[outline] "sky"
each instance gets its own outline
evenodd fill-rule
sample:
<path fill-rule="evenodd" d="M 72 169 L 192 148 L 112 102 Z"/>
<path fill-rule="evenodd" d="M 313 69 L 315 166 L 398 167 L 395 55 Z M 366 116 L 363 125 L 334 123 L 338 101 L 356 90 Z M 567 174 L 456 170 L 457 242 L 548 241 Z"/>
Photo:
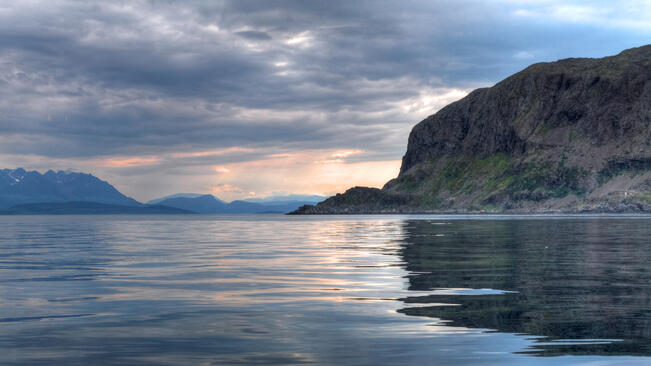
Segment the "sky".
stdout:
<path fill-rule="evenodd" d="M 88 172 L 108 181 L 125 194 L 142 201 L 180 192 L 210 193 L 227 200 L 291 193 L 330 195 L 356 185 L 379 187 L 397 175 L 411 127 L 447 104 L 461 98 L 475 88 L 489 86 L 531 64 L 571 57 L 602 57 L 651 42 L 651 1 L 460 0 L 438 1 L 173 1 L 114 1 L 0 0 L 0 168 L 50 169 Z"/>

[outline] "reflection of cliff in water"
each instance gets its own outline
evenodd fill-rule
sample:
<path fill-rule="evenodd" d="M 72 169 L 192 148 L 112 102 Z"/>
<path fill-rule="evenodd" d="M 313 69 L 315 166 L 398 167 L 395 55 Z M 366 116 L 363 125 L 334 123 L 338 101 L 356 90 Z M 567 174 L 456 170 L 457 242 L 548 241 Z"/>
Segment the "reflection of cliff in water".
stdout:
<path fill-rule="evenodd" d="M 543 336 L 530 352 L 539 355 L 584 354 L 602 354 L 651 355 L 651 225 L 647 219 L 533 220 L 449 221 L 445 223 L 429 221 L 408 221 L 405 225 L 406 239 L 400 251 L 408 271 L 409 290 L 432 291 L 443 288 L 498 289 L 517 293 L 478 295 L 436 295 L 408 297 L 402 300 L 409 306 L 399 311 L 408 315 L 434 317 L 449 321 L 449 325 Z M 459 306 L 426 306 L 427 303 L 451 303 Z M 575 342 L 578 340 L 622 340 L 611 342 Z"/>

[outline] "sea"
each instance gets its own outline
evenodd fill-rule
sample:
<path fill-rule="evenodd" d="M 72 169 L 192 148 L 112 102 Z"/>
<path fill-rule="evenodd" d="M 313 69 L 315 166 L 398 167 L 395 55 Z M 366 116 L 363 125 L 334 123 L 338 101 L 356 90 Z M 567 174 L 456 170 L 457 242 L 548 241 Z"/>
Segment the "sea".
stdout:
<path fill-rule="evenodd" d="M 420 216 L 416 215 L 336 216 L 292 216 L 270 215 L 194 215 L 0 216 L 0 365 L 651 365 L 651 216 L 630 215 L 506 216 Z"/>

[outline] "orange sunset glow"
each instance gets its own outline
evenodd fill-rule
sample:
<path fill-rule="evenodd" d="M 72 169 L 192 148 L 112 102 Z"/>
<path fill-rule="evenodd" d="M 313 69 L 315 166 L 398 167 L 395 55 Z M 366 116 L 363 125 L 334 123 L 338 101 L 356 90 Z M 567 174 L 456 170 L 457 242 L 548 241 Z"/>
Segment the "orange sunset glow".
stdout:
<path fill-rule="evenodd" d="M 337 150 L 333 151 L 306 151 L 291 153 L 273 154 L 264 159 L 214 166 L 215 175 L 214 180 L 220 183 L 212 188 L 212 192 L 226 199 L 236 198 L 254 192 L 259 196 L 264 196 L 276 192 L 299 192 L 305 194 L 331 195 L 335 193 L 344 191 L 354 185 L 359 185 L 373 187 L 380 187 L 389 180 L 397 176 L 400 166 L 400 160 L 380 161 L 346 161 L 350 157 L 363 154 L 363 150 Z"/>

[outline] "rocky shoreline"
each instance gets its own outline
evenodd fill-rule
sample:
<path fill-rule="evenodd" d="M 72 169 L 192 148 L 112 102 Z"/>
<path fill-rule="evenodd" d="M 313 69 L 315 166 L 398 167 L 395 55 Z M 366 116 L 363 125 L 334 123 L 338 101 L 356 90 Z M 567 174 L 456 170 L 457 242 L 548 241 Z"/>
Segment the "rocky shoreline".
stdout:
<path fill-rule="evenodd" d="M 383 207 L 376 203 L 366 204 L 344 204 L 336 201 L 344 197 L 348 198 L 353 194 L 360 194 L 350 192 L 351 190 L 370 189 L 363 187 L 356 187 L 343 194 L 338 194 L 316 205 L 305 205 L 294 211 L 288 215 L 381 215 L 404 214 L 425 215 L 429 214 L 446 215 L 482 214 L 487 215 L 511 214 L 515 215 L 540 214 L 651 214 L 651 202 L 642 202 L 631 199 L 617 200 L 597 200 L 590 203 L 583 202 L 578 207 L 561 209 L 535 206 L 505 209 L 449 209 L 445 210 L 437 209 L 422 209 L 415 205 L 410 205 L 395 206 L 387 205 Z"/>

